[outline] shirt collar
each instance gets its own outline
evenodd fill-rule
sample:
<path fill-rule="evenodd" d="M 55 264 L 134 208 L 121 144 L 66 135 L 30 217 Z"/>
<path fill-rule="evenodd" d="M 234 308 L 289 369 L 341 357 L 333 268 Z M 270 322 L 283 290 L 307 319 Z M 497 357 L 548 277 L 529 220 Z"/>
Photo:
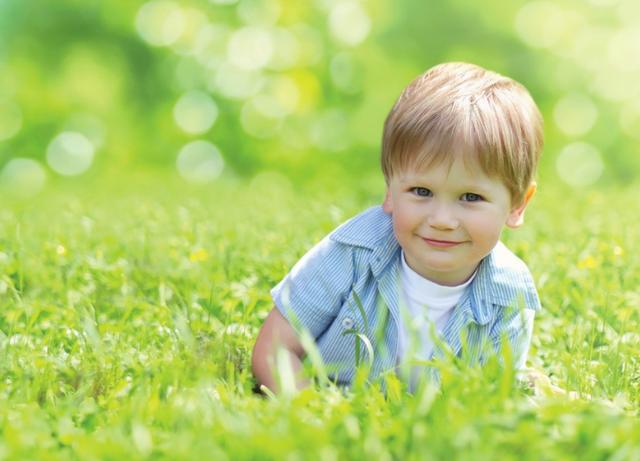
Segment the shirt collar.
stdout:
<path fill-rule="evenodd" d="M 470 309 L 474 321 L 482 325 L 486 324 L 493 318 L 496 307 L 521 306 L 536 310 L 540 309 L 540 302 L 528 270 L 524 263 L 499 241 L 496 246 L 480 263 L 474 281 L 467 291 L 469 296 L 464 295 L 460 303 Z M 374 206 L 341 225 L 329 236 L 334 241 L 371 250 L 372 254 L 370 265 L 373 276 L 377 278 L 387 269 L 399 273 L 401 261 L 401 249 L 394 235 L 391 215 L 384 212 L 381 206 Z"/>
<path fill-rule="evenodd" d="M 373 275 L 377 278 L 388 265 L 395 260 L 399 261 L 400 247 L 394 235 L 391 215 L 384 212 L 381 206 L 374 206 L 341 225 L 330 235 L 331 239 L 341 243 L 368 249 L 373 252 L 370 265 Z"/>
<path fill-rule="evenodd" d="M 524 307 L 536 310 L 540 309 L 540 302 L 530 273 L 525 263 L 510 251 L 502 242 L 498 242 L 492 251 L 482 260 L 478 269 L 477 280 L 473 285 L 472 294 L 477 304 L 483 304 L 487 306 L 496 305 L 504 307 Z"/>

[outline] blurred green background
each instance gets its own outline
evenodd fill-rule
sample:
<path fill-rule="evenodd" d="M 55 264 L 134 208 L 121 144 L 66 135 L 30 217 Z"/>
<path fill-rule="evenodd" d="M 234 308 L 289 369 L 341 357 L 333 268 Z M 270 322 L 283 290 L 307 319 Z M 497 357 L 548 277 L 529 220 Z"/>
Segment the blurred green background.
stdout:
<path fill-rule="evenodd" d="M 545 117 L 546 145 L 538 178 L 542 183 L 563 182 L 577 189 L 633 182 L 640 168 L 636 145 L 640 139 L 640 8 L 638 0 L 483 1 L 459 0 L 224 0 L 196 1 L 0 0 L 0 183 L 6 192 L 25 197 L 37 196 L 47 185 L 160 170 L 197 185 L 237 178 L 298 184 L 310 177 L 368 179 L 382 185 L 378 156 L 383 120 L 402 88 L 420 72 L 440 62 L 454 60 L 470 61 L 515 78 L 529 88 Z"/>

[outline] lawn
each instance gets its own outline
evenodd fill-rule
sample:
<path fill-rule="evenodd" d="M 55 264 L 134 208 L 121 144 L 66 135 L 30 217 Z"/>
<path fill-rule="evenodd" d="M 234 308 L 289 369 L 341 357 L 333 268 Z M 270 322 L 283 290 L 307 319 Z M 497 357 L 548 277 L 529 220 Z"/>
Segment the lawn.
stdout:
<path fill-rule="evenodd" d="M 529 364 L 568 393 L 556 395 L 543 385 L 535 392 L 520 387 L 494 364 L 478 370 L 452 360 L 438 363 L 442 379 L 440 387 L 426 386 L 413 396 L 392 376 L 387 376 L 388 394 L 360 379 L 350 390 L 319 386 L 294 394 L 274 398 L 255 395 L 249 357 L 259 326 L 271 307 L 269 290 L 311 245 L 344 220 L 381 199 L 381 178 L 340 181 L 320 176 L 300 187 L 273 173 L 253 181 L 227 180 L 205 188 L 190 188 L 162 173 L 100 180 L 91 184 L 57 184 L 30 200 L 8 200 L 0 212 L 0 459 L 86 460 L 187 459 L 385 459 L 542 460 L 546 459 L 613 460 L 640 459 L 640 426 L 637 415 L 640 404 L 640 267 L 636 253 L 640 207 L 635 199 L 636 186 L 576 190 L 543 184 L 520 231 L 505 233 L 503 240 L 528 263 L 537 283 L 544 309 L 537 315 Z"/>

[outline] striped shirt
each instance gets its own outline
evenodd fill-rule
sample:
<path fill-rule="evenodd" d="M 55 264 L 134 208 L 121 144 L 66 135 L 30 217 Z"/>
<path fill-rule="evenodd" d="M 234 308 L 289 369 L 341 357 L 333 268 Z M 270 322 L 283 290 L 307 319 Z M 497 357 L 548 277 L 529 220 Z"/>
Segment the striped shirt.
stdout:
<path fill-rule="evenodd" d="M 306 253 L 285 277 L 271 292 L 276 307 L 294 327 L 307 329 L 313 337 L 331 378 L 340 384 L 349 384 L 353 380 L 357 363 L 370 360 L 370 378 L 375 379 L 387 371 L 396 370 L 399 351 L 401 284 L 401 248 L 394 235 L 391 216 L 376 205 L 342 224 Z M 523 368 L 531 337 L 534 312 L 540 309 L 540 303 L 530 272 L 524 263 L 499 241 L 494 249 L 480 262 L 476 275 L 449 317 L 431 357 L 443 357 L 447 352 L 465 358 L 471 363 L 484 363 L 489 356 L 499 352 L 505 337 L 511 347 L 514 367 Z M 373 357 L 368 352 L 367 342 L 372 347 Z"/>

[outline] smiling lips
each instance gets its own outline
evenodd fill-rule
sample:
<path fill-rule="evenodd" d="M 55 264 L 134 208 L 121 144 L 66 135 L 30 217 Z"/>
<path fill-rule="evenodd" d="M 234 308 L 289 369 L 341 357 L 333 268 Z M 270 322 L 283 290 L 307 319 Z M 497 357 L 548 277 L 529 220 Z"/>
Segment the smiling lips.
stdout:
<path fill-rule="evenodd" d="M 427 238 L 423 238 L 424 241 L 429 245 L 433 247 L 442 248 L 448 248 L 456 246 L 461 244 L 462 242 L 449 241 L 432 239 Z"/>

